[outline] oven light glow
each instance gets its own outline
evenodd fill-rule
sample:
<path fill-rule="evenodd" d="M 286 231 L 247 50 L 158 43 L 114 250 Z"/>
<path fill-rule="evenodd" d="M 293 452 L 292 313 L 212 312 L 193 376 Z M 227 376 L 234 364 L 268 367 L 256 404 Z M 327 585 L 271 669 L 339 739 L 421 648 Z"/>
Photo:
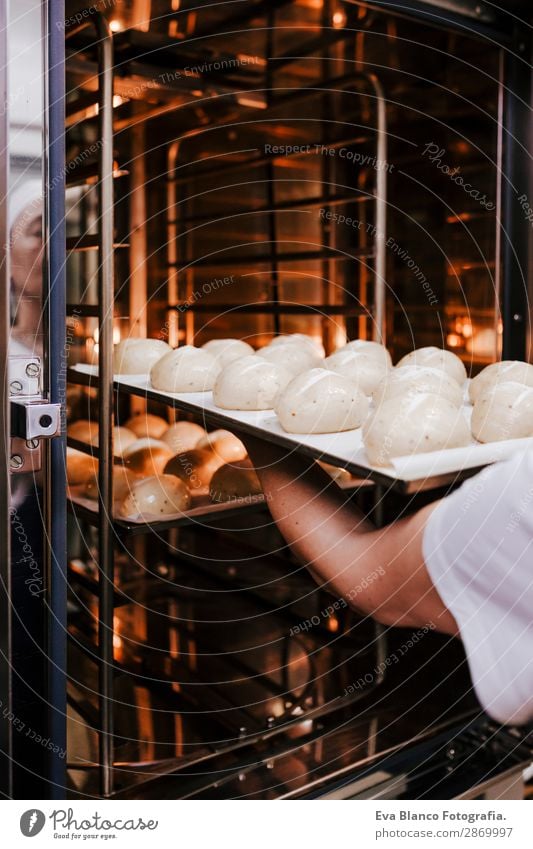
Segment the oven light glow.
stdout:
<path fill-rule="evenodd" d="M 334 28 L 339 29 L 345 26 L 347 21 L 347 17 L 345 12 L 341 10 L 337 10 L 333 15 L 332 21 Z"/>
<path fill-rule="evenodd" d="M 459 335 L 454 333 L 449 333 L 446 340 L 449 347 L 452 348 L 460 347 L 463 343 L 463 339 Z"/>
<path fill-rule="evenodd" d="M 122 30 L 123 28 L 123 24 L 117 19 L 113 19 L 109 21 L 109 26 L 112 32 L 118 32 Z"/>

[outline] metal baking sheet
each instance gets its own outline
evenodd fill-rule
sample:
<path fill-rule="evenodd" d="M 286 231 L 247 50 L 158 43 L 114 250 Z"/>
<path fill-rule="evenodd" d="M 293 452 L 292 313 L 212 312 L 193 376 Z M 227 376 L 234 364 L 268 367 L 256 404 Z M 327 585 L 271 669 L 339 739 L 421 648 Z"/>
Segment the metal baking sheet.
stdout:
<path fill-rule="evenodd" d="M 406 493 L 439 487 L 467 477 L 484 467 L 533 446 L 533 438 L 510 440 L 486 444 L 477 443 L 473 438 L 469 446 L 395 458 L 388 467 L 375 467 L 369 462 L 362 441 L 361 429 L 332 434 L 295 435 L 284 432 L 273 411 L 249 412 L 223 410 L 214 404 L 211 392 L 195 393 L 165 393 L 152 389 L 148 375 L 115 375 L 115 384 L 117 389 L 155 401 L 168 404 L 181 411 L 194 414 L 207 423 L 257 436 L 286 448 L 300 451 L 308 456 L 347 469 L 352 475 L 394 488 Z M 97 369 L 93 366 L 79 365 L 75 369 L 78 374 L 97 380 Z M 465 402 L 465 415 L 470 416 L 472 408 Z"/>
<path fill-rule="evenodd" d="M 212 521 L 228 518 L 241 514 L 245 510 L 257 509 L 265 504 L 264 495 L 254 495 L 236 499 L 226 502 L 214 503 L 206 496 L 193 497 L 192 507 L 186 511 L 168 516 L 162 521 L 159 515 L 131 516 L 123 518 L 118 516 L 115 509 L 113 523 L 115 528 L 133 534 L 137 534 L 156 531 L 160 532 L 185 525 L 198 524 L 205 525 Z M 82 492 L 83 487 L 69 487 L 69 497 L 72 513 L 80 518 L 95 524 L 98 517 L 98 505 L 96 501 L 83 496 Z"/>

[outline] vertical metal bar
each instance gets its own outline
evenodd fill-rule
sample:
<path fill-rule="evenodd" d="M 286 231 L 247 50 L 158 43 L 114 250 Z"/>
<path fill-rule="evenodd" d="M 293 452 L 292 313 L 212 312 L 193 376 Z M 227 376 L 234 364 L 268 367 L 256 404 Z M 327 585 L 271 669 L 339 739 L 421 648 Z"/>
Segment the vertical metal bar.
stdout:
<path fill-rule="evenodd" d="M 47 348 L 46 371 L 47 392 L 51 402 L 62 404 L 62 436 L 46 442 L 48 475 L 45 504 L 48 543 L 45 547 L 48 595 L 47 640 L 48 671 L 47 680 L 47 695 L 49 707 L 48 734 L 58 754 L 50 753 L 49 780 L 50 798 L 64 799 L 66 778 L 65 758 L 60 753 L 66 750 L 66 609 L 67 602 L 66 501 L 66 423 L 65 419 L 67 350 L 66 325 L 65 238 L 65 120 L 64 99 L 65 81 L 63 28 L 56 25 L 65 19 L 64 0 L 50 0 L 47 4 L 47 66 L 46 135 L 45 180 L 46 264 L 44 300 L 47 307 L 45 313 Z"/>
<path fill-rule="evenodd" d="M 113 237 L 114 233 L 113 158 L 113 44 L 111 31 L 105 18 L 99 14 L 93 14 L 98 36 L 99 70 L 99 125 L 100 143 L 98 191 L 100 224 L 99 229 L 98 305 L 99 309 L 99 459 L 99 625 L 98 629 L 99 649 L 99 692 L 100 728 L 99 745 L 101 792 L 102 796 L 109 796 L 113 788 L 113 646 L 114 549 L 111 520 L 112 512 L 113 426 L 113 310 L 114 288 Z"/>
<path fill-rule="evenodd" d="M 271 293 L 269 298 L 275 306 L 279 304 L 280 295 L 277 235 L 277 214 L 275 208 L 275 167 L 271 158 L 267 164 L 267 203 L 269 208 L 268 219 L 268 235 L 270 246 L 270 261 L 272 278 L 271 285 Z M 268 12 L 266 42 L 266 57 L 267 61 L 266 76 L 266 87 L 267 107 L 270 107 L 272 101 L 273 81 L 273 66 L 272 62 L 274 50 L 275 10 L 271 7 Z M 275 335 L 279 335 L 281 331 L 281 325 L 279 309 L 273 309 L 273 331 Z"/>
<path fill-rule="evenodd" d="M 179 300 L 178 286 L 177 247 L 177 236 L 178 230 L 177 223 L 177 185 L 175 179 L 168 179 L 167 184 L 167 256 L 168 260 L 167 281 L 167 304 L 176 304 Z M 177 347 L 179 339 L 179 315 L 177 310 L 172 310 L 168 315 L 168 342 L 173 347 Z M 167 158 L 167 177 L 174 177 L 176 165 L 181 147 L 181 143 L 178 139 L 170 145 Z"/>
<path fill-rule="evenodd" d="M 501 270 L 502 252 L 501 248 L 502 216 L 503 142 L 504 98 L 504 58 L 503 51 L 500 51 L 499 60 L 498 87 L 497 132 L 497 141 L 496 204 L 495 229 L 495 262 L 494 283 L 495 295 L 494 302 L 495 306 L 494 315 L 495 361 L 501 358 L 501 340 L 498 332 L 501 314 Z"/>
<path fill-rule="evenodd" d="M 530 235 L 530 225 L 522 203 L 533 205 L 530 195 L 530 113 L 531 79 L 520 53 L 526 57 L 530 55 L 531 43 L 525 32 L 520 32 L 513 48 L 505 53 L 505 87 L 506 93 L 504 110 L 505 144 L 503 167 L 503 219 L 502 276 L 503 284 L 502 299 L 503 345 L 502 355 L 504 359 L 524 359 L 526 355 L 526 337 L 529 320 L 528 293 L 528 262 Z"/>
<path fill-rule="evenodd" d="M 9 108 L 4 108 L 0 117 L 0 273 L 2 282 L 0 288 L 0 385 L 2 412 L 0 416 L 0 526 L 2 530 L 0 534 L 0 696 L 3 706 L 0 722 L 0 793 L 6 798 L 13 798 L 12 742 L 13 726 L 6 716 L 12 710 L 12 679 L 11 666 L 12 644 L 11 580 L 9 448 L 10 428 L 10 411 L 8 377 L 8 345 L 10 322 L 10 307 L 9 237 L 7 215 L 8 178 L 9 172 Z M 7 33 L 7 3 L 0 3 L 0 96 L 2 104 L 8 104 Z"/>
<path fill-rule="evenodd" d="M 386 104 L 383 88 L 379 80 L 375 74 L 368 74 L 367 78 L 375 93 L 377 104 L 377 159 L 382 166 L 377 168 L 376 191 L 376 215 L 375 224 L 376 230 L 374 302 L 374 321 L 373 336 L 374 340 L 386 344 L 386 237 L 387 215 L 387 171 L 386 167 L 387 157 L 387 125 Z"/>

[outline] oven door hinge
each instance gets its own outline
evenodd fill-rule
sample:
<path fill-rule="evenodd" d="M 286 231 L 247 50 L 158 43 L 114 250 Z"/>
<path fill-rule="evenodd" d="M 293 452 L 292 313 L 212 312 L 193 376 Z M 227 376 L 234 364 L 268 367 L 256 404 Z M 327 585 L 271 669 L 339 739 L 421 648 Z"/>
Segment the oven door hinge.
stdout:
<path fill-rule="evenodd" d="M 61 434 L 61 404 L 51 403 L 42 397 L 42 371 L 40 358 L 35 356 L 10 356 L 9 361 L 9 387 L 11 411 L 11 442 L 10 465 L 13 474 L 39 471 L 42 466 L 42 439 L 52 438 Z"/>

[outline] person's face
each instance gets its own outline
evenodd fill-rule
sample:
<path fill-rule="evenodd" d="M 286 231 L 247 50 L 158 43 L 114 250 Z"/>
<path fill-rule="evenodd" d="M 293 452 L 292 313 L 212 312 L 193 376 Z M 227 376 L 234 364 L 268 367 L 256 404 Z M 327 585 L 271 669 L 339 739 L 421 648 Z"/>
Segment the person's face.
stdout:
<path fill-rule="evenodd" d="M 42 222 L 43 204 L 42 200 L 35 200 L 25 208 L 15 221 L 11 231 L 11 276 L 18 296 L 25 296 L 34 297 L 41 294 L 42 284 L 42 265 L 43 253 Z"/>

